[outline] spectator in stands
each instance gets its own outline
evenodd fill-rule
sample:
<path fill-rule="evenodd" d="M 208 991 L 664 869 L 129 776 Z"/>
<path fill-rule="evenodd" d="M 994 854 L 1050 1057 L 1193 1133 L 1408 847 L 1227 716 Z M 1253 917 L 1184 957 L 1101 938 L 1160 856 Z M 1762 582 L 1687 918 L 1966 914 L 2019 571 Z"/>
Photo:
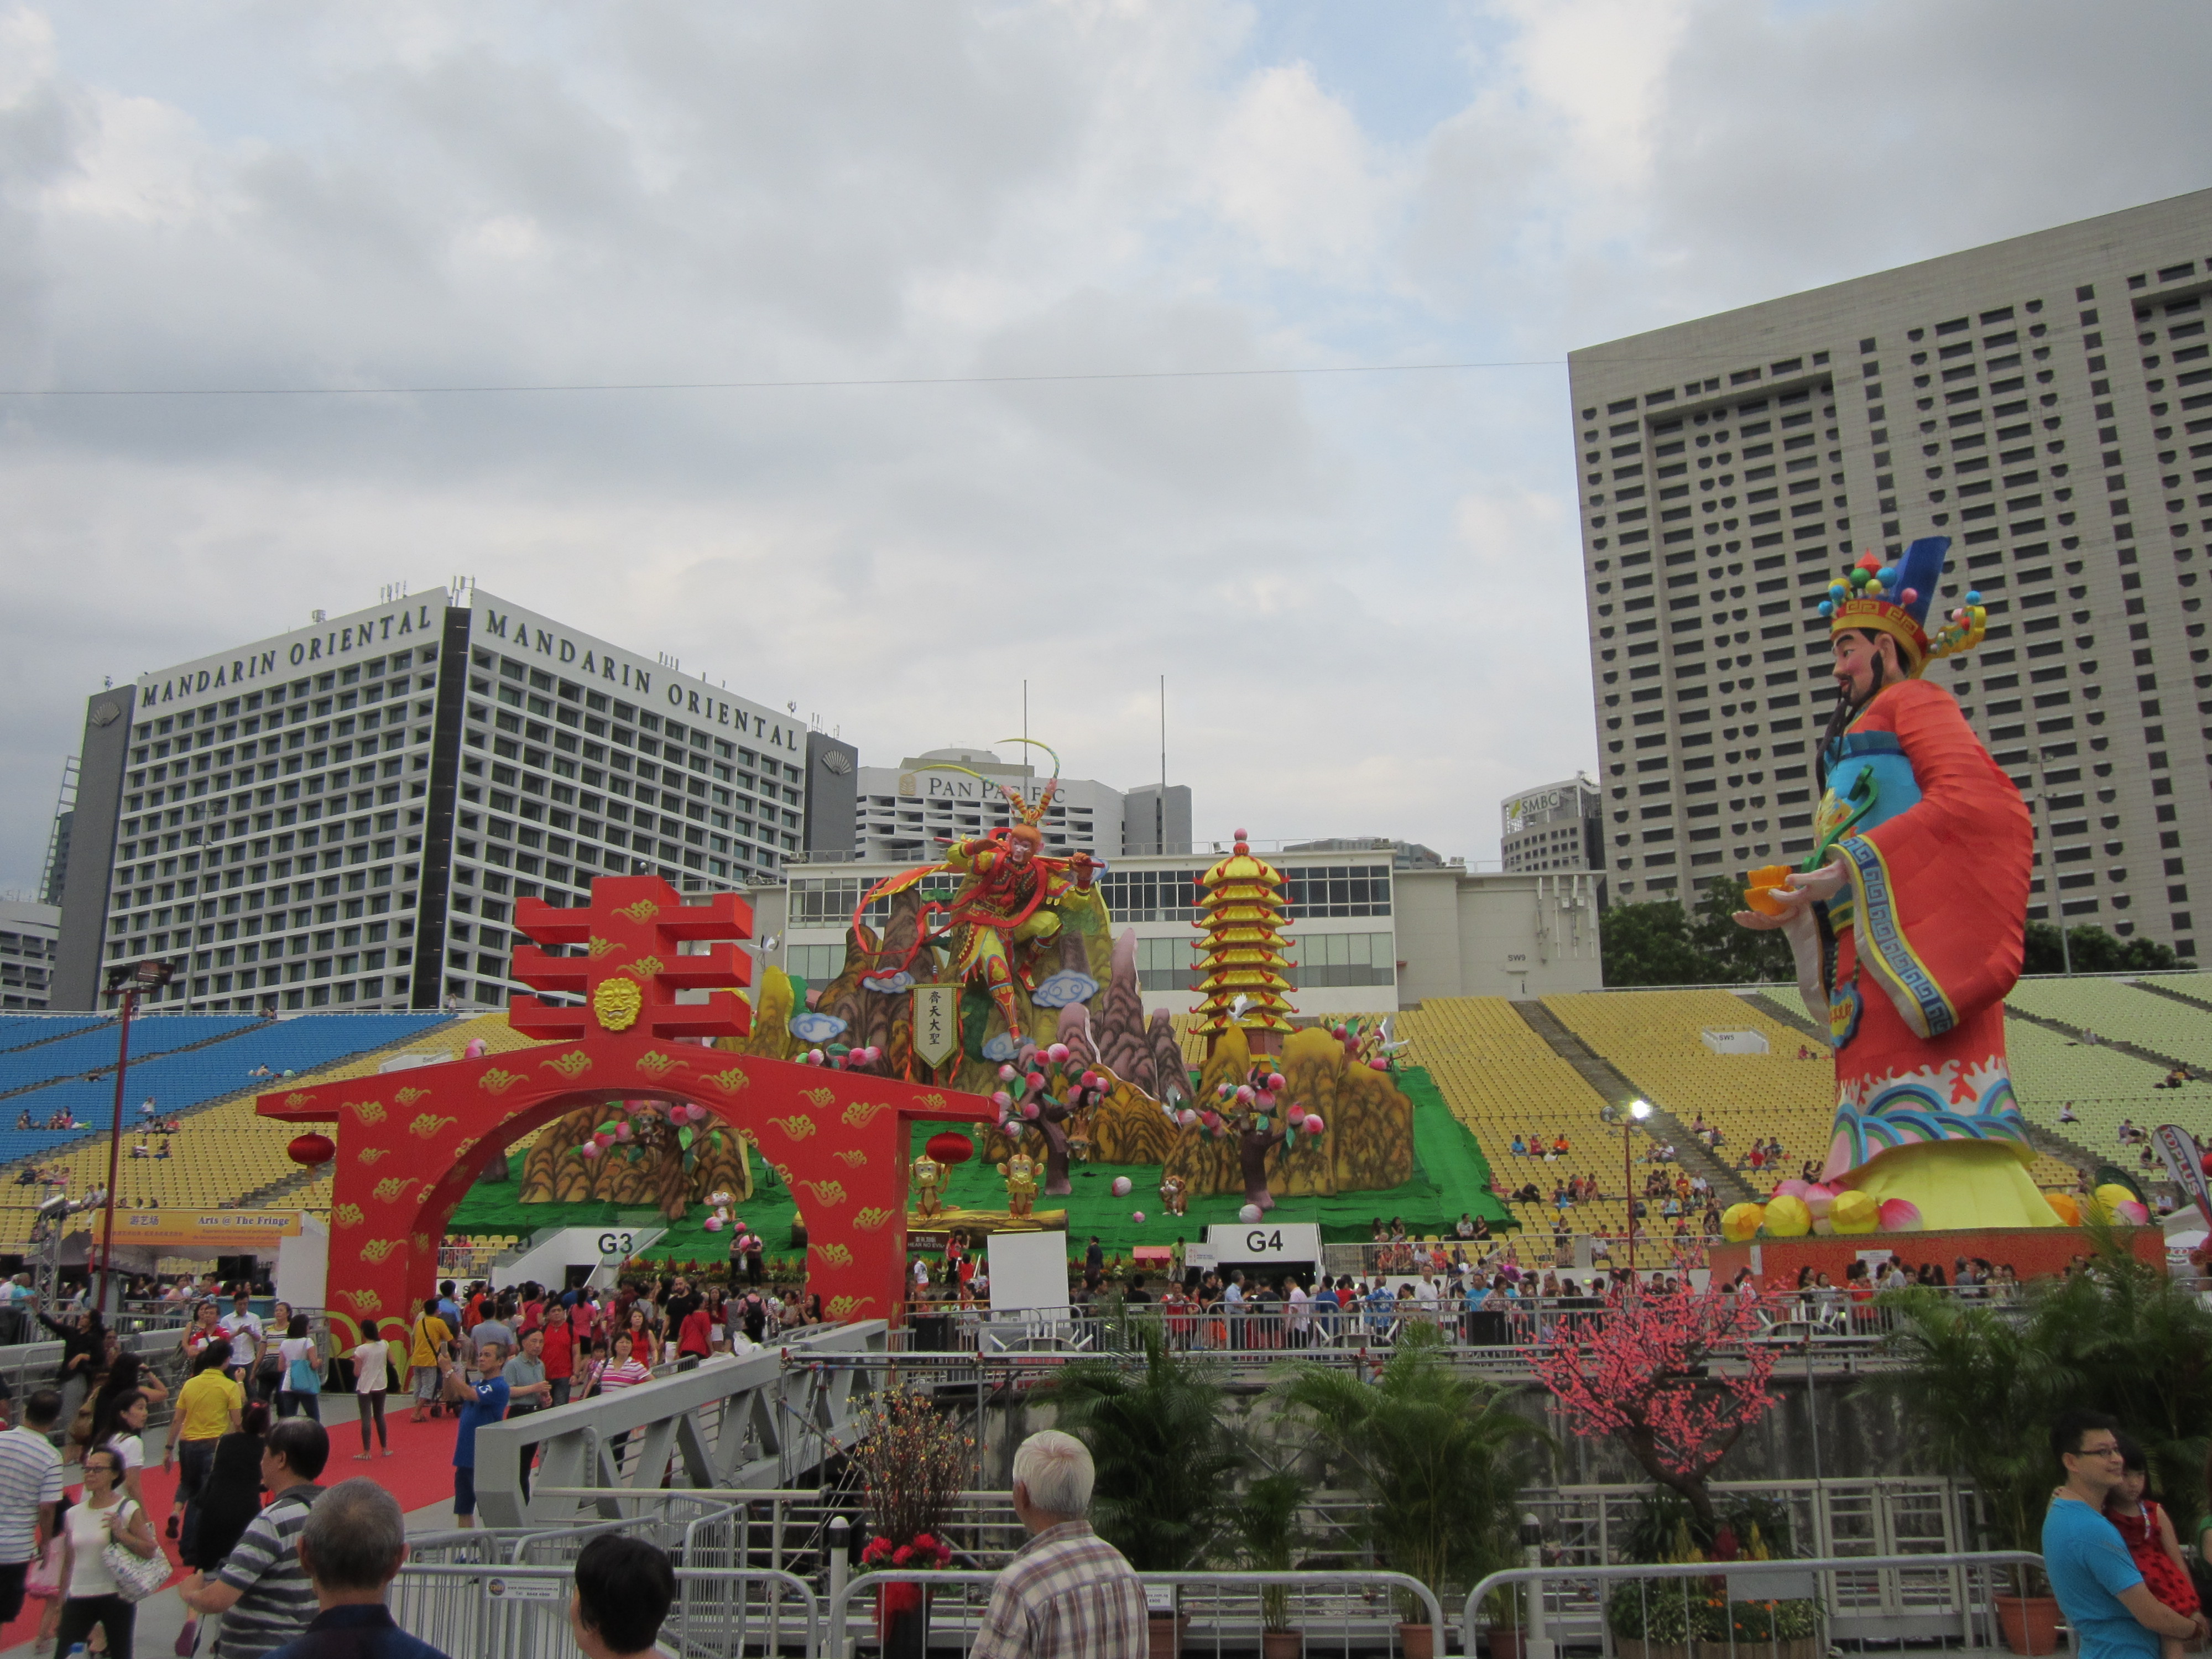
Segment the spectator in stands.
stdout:
<path fill-rule="evenodd" d="M 319 1421 L 303 1418 L 282 1422 L 269 1430 L 259 1474 L 270 1493 L 268 1504 L 252 1516 L 212 1582 L 198 1571 L 179 1586 L 183 1601 L 197 1615 L 223 1614 L 222 1626 L 214 1650 L 215 1659 L 260 1659 L 302 1633 L 317 1610 L 313 1589 L 298 1555 L 297 1542 L 321 1488 L 314 1484 L 328 1461 L 329 1437 Z"/>
<path fill-rule="evenodd" d="M 575 1583 L 568 1609 L 570 1629 L 579 1648 L 590 1659 L 653 1659 L 657 1638 L 676 1594 L 676 1583 L 669 1555 L 646 1540 L 606 1533 L 590 1540 L 579 1553 L 575 1565 Z"/>
<path fill-rule="evenodd" d="M 15 1127 L 20 1131 L 32 1130 L 33 1126 L 28 1109 L 26 1108 L 20 1111 Z M 31 1172 L 26 1170 L 27 1176 Z"/>
<path fill-rule="evenodd" d="M 313 1504 L 298 1539 L 298 1554 L 312 1584 L 318 1610 L 302 1634 L 279 1649 L 272 1659 L 446 1659 L 438 1650 L 398 1628 L 386 1604 L 390 1585 L 407 1557 L 404 1519 L 396 1499 L 369 1479 L 356 1478 L 335 1485 Z"/>
<path fill-rule="evenodd" d="M 2130 1117 L 2124 1117 L 2118 1131 L 2118 1139 L 2123 1145 L 2134 1143 L 2139 1133 Z"/>
<path fill-rule="evenodd" d="M 2059 1120 L 2062 1124 L 2074 1124 L 2080 1121 L 2074 1101 L 2069 1100 L 2063 1104 L 2059 1116 Z"/>

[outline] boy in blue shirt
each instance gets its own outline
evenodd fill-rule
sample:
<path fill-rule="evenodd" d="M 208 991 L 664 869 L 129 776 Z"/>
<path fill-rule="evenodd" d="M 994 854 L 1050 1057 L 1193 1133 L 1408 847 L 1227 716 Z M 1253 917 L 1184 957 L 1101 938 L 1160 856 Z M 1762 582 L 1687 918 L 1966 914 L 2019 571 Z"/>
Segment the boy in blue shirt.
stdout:
<path fill-rule="evenodd" d="M 477 1430 L 481 1425 L 501 1421 L 508 1407 L 511 1389 L 501 1373 L 504 1350 L 495 1340 L 477 1345 L 477 1361 L 482 1380 L 471 1386 L 451 1355 L 441 1357 L 441 1367 L 447 1378 L 449 1400 L 457 1388 L 464 1402 L 460 1411 L 453 1459 L 454 1472 L 454 1506 L 457 1527 L 473 1528 L 476 1502 L 474 1482 Z"/>
<path fill-rule="evenodd" d="M 2114 1419 L 2098 1413 L 2077 1410 L 2062 1415 L 2051 1430 L 2051 1444 L 2067 1477 L 2047 1509 L 2042 1537 L 2045 1570 L 2075 1637 L 2081 1659 L 2160 1659 L 2162 1638 L 2187 1640 L 2207 1633 L 2205 1618 L 2179 1613 L 2160 1603 L 2143 1580 L 2118 1532 L 2104 1515 L 2105 1502 L 2125 1474 Z"/>

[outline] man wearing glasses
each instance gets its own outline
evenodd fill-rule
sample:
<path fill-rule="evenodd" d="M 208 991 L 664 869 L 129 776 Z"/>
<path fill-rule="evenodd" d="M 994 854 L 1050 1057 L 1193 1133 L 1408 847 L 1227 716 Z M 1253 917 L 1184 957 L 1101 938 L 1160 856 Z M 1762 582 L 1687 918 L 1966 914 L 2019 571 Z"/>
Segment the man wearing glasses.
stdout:
<path fill-rule="evenodd" d="M 2078 1410 L 2060 1416 L 2051 1431 L 2051 1446 L 2067 1477 L 2049 1505 L 2042 1534 L 2045 1572 L 2075 1637 L 2081 1659 L 2160 1659 L 2162 1637 L 2186 1640 L 2204 1636 L 2209 1627 L 2203 1615 L 2184 1615 L 2159 1602 L 2136 1566 L 2121 1536 L 2103 1513 L 2106 1498 L 2123 1480 L 2124 1468 L 2114 1419 L 2098 1413 Z"/>

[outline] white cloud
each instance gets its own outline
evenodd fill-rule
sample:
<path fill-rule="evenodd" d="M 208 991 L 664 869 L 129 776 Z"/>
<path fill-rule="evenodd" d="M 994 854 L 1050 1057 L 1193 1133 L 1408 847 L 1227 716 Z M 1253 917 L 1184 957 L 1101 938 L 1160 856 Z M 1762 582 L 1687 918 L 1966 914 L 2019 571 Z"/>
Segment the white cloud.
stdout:
<path fill-rule="evenodd" d="M 1464 97 L 1412 136 L 1352 30 L 1266 49 L 1261 15 L 1226 0 L 729 9 L 662 0 L 606 10 L 508 2 L 480 8 L 20 9 L 0 15 L 0 381 L 75 386 L 398 386 L 1099 374 L 1532 356 L 2197 185 L 2207 125 L 2190 9 L 2023 0 L 1780 6 L 1765 0 L 1509 0 L 1465 15 Z M 1498 798 L 1590 763 L 1595 750 L 1560 370 L 1453 375 L 1149 380 L 749 392 L 300 399 L 0 400 L 0 556 L 7 570 L 0 886 L 29 883 L 46 845 L 46 789 L 104 673 L 120 678 L 453 573 L 642 649 L 667 649 L 768 702 L 797 700 L 880 758 L 1015 729 L 1026 678 L 1032 720 L 1079 774 L 1132 782 L 1154 775 L 1156 677 L 1169 675 L 1170 770 L 1195 786 L 1203 834 L 1392 833 L 1477 857 L 1494 853 Z"/>

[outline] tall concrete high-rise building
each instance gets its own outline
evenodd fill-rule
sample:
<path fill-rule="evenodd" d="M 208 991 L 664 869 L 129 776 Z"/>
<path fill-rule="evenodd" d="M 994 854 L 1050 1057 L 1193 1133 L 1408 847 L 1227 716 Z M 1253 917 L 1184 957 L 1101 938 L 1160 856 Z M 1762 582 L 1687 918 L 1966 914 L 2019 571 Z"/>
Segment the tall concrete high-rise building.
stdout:
<path fill-rule="evenodd" d="M 2212 884 L 2212 739 L 2202 744 L 2212 673 L 2200 576 L 2212 551 L 2212 191 L 2204 191 L 1581 350 L 1571 356 L 1607 873 L 1617 900 L 1693 899 L 1714 878 L 1810 850 L 1814 749 L 1834 702 L 1821 600 L 1828 580 L 1865 548 L 1895 556 L 1916 536 L 1954 538 L 1939 607 L 1978 588 L 1990 614 L 1985 645 L 1929 672 L 1957 694 L 1973 727 L 2034 805 L 2039 845 L 2029 915 L 2197 950 L 2190 877 Z"/>
<path fill-rule="evenodd" d="M 89 696 L 49 1002 L 58 1010 L 98 1006 L 103 969 L 151 957 L 176 965 L 161 1004 L 216 1012 L 505 1005 L 520 900 L 581 905 L 597 873 L 657 874 L 687 892 L 774 881 L 786 860 L 850 848 L 857 750 L 781 711 L 472 587 L 450 594 L 390 595 L 379 605 L 153 672 Z"/>
<path fill-rule="evenodd" d="M 1508 872 L 1527 870 L 1604 870 L 1602 791 L 1589 776 L 1579 774 L 1571 779 L 1522 792 L 1501 804 L 1501 867 Z"/>

